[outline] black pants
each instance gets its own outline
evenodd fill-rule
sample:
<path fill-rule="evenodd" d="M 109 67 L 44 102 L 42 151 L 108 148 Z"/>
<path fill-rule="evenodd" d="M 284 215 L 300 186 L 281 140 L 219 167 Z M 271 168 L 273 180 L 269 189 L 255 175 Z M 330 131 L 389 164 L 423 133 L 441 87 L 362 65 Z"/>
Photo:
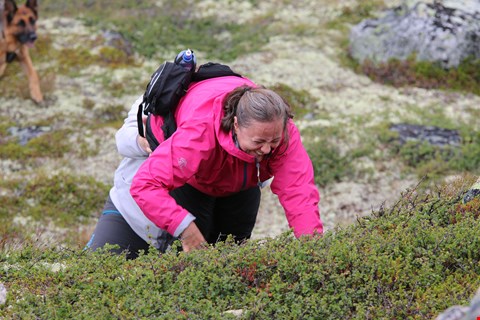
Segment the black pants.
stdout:
<path fill-rule="evenodd" d="M 212 197 L 202 193 L 189 185 L 173 190 L 171 194 L 178 204 L 194 215 L 196 218 L 195 223 L 203 234 L 208 243 L 214 243 L 220 240 L 225 240 L 227 235 L 232 234 L 237 242 L 250 238 L 256 219 L 260 203 L 260 191 L 258 187 L 253 188 L 225 197 Z"/>
<path fill-rule="evenodd" d="M 195 223 L 202 233 L 207 242 L 212 244 L 216 242 L 225 240 L 228 235 L 233 235 L 235 241 L 240 242 L 250 238 L 256 219 L 260 203 L 261 194 L 258 186 L 226 197 L 212 197 L 202 193 L 189 185 L 185 185 L 170 192 L 171 196 L 175 199 L 177 203 L 195 216 Z M 106 244 L 116 244 L 120 248 L 112 252 L 119 253 L 127 252 L 127 258 L 136 258 L 140 250 L 148 250 L 149 244 L 136 234 L 108 198 L 101 216 L 87 247 L 93 250 L 102 247 Z M 176 239 L 172 237 L 166 240 L 168 244 Z M 165 251 L 166 246 L 159 250 Z"/>

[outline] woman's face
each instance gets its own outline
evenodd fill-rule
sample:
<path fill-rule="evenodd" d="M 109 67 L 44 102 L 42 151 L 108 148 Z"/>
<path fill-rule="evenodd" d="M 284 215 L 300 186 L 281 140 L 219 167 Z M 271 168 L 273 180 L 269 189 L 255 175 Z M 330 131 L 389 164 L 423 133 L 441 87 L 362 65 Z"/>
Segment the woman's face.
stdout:
<path fill-rule="evenodd" d="M 278 119 L 272 122 L 262 122 L 254 121 L 247 127 L 239 127 L 236 116 L 234 119 L 234 129 L 240 149 L 256 158 L 259 162 L 275 148 L 280 144 L 284 130 L 282 119 Z"/>

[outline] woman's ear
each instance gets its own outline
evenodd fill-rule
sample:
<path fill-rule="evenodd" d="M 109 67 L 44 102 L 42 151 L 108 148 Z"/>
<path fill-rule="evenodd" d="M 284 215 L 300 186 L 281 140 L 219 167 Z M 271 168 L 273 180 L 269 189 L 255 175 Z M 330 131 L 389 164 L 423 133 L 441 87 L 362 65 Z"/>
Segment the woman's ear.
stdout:
<path fill-rule="evenodd" d="M 234 132 L 237 132 L 238 130 L 238 121 L 236 116 L 234 116 L 234 125 L 233 123 Z"/>

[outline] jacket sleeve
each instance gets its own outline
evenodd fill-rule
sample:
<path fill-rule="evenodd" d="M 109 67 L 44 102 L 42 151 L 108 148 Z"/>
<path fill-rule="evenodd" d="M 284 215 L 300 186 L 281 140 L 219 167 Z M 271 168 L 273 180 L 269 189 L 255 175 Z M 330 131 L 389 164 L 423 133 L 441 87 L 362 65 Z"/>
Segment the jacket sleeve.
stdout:
<path fill-rule="evenodd" d="M 284 150 L 280 150 L 279 154 L 272 159 L 270 165 L 274 178 L 271 187 L 272 192 L 278 196 L 280 202 L 284 209 L 289 226 L 293 229 L 295 236 L 299 237 L 306 234 L 323 233 L 323 226 L 319 212 L 319 206 L 320 196 L 314 181 L 314 175 L 312 163 L 306 151 L 303 146 L 299 132 L 291 120 L 288 125 L 289 136 L 288 147 Z"/>
<path fill-rule="evenodd" d="M 130 190 L 132 196 L 146 216 L 160 228 L 166 230 L 174 236 L 178 236 L 186 226 L 185 222 L 191 214 L 176 203 L 175 199 L 168 195 L 170 191 L 183 185 L 197 172 L 202 161 L 209 158 L 215 145 L 215 138 L 214 129 L 201 121 L 191 120 L 186 127 L 179 127 L 175 133 L 168 139 L 162 142 L 141 166 L 134 177 Z"/>
<path fill-rule="evenodd" d="M 138 133 L 137 114 L 139 105 L 142 103 L 143 98 L 141 95 L 133 104 L 123 125 L 117 132 L 115 137 L 118 151 L 121 156 L 129 158 L 144 158 L 148 156 L 148 153 L 139 146 L 137 141 Z"/>

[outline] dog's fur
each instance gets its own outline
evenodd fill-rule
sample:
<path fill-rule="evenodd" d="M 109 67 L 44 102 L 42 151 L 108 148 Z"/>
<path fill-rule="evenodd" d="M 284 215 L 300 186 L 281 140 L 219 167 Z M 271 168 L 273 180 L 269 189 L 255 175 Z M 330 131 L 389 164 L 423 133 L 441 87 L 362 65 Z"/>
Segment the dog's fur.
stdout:
<path fill-rule="evenodd" d="M 40 87 L 38 75 L 33 66 L 31 58 L 29 54 L 29 47 L 32 47 L 37 38 L 36 31 L 36 22 L 38 18 L 37 5 L 37 0 L 27 0 L 25 4 L 17 7 L 15 0 L 5 0 L 5 6 L 3 19 L 4 23 L 3 35 L 3 39 L 0 39 L 0 77 L 4 73 L 7 63 L 15 59 L 19 61 L 28 78 L 30 94 L 32 99 L 37 103 L 43 103 L 43 96 Z"/>

